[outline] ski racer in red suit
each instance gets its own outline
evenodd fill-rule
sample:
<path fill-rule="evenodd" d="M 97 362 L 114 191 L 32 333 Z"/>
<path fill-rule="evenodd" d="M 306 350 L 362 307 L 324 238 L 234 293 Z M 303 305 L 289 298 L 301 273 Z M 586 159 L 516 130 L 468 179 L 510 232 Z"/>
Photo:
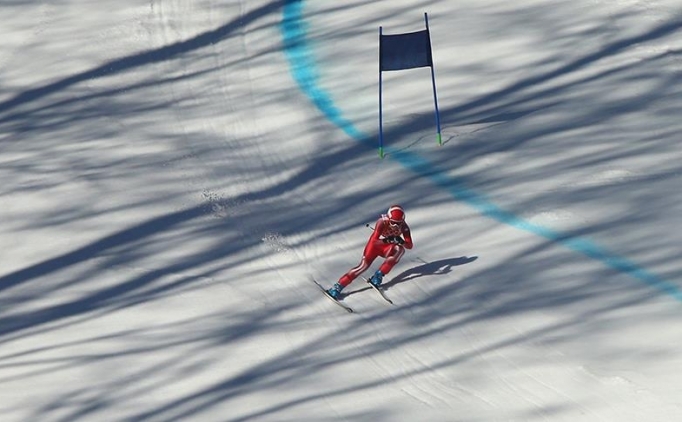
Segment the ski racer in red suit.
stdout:
<path fill-rule="evenodd" d="M 409 227 L 405 221 L 405 213 L 402 207 L 398 205 L 393 205 L 376 222 L 374 230 L 365 247 L 362 258 L 359 264 L 344 274 L 335 285 L 326 292 L 334 298 L 338 299 L 340 292 L 362 273 L 367 270 L 376 258 L 380 256 L 386 259 L 381 266 L 369 280 L 370 283 L 377 287 L 381 285 L 383 277 L 398 263 L 407 249 L 413 249 L 413 243 Z"/>

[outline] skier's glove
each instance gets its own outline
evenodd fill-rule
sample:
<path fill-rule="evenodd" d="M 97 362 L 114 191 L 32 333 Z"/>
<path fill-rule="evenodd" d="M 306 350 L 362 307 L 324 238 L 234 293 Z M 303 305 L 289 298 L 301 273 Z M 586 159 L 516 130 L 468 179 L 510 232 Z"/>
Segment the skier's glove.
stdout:
<path fill-rule="evenodd" d="M 397 236 L 391 236 L 383 239 L 384 243 L 399 244 L 401 245 L 404 244 L 404 240 L 401 237 Z"/>

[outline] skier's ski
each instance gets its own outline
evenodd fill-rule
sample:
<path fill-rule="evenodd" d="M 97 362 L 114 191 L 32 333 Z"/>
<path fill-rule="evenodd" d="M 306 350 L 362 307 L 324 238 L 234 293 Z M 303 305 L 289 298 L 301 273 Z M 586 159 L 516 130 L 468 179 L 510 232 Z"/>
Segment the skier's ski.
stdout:
<path fill-rule="evenodd" d="M 385 301 L 391 304 L 393 304 L 393 302 L 386 294 L 383 288 L 373 285 L 367 278 L 363 277 L 362 277 L 368 285 L 378 292 Z"/>
<path fill-rule="evenodd" d="M 313 278 L 311 278 L 311 281 L 316 284 L 319 288 L 327 298 L 350 313 L 354 312 L 352 308 L 344 303 L 336 299 L 329 295 L 326 289 L 321 285 Z"/>

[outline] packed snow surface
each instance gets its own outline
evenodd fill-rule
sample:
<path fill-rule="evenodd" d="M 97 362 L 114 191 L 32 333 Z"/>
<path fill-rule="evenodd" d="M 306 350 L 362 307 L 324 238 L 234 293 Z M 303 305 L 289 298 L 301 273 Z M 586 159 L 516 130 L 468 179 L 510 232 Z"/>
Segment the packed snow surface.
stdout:
<path fill-rule="evenodd" d="M 682 420 L 682 230 L 682 119 L 682 11 L 678 0 L 361 1 L 69 0 L 57 2 L 5 0 L 0 5 L 0 222 L 0 421 L 61 421 L 663 421 Z M 357 311 L 349 315 L 324 298 L 309 278 L 330 285 L 359 261 L 372 224 L 394 202 L 404 206 L 416 245 L 384 280 L 392 306 L 359 279 L 347 288 L 345 301 Z M 438 147 L 429 68 L 383 73 L 385 159 L 378 158 L 378 35 L 423 30 L 428 11 L 443 141 Z"/>

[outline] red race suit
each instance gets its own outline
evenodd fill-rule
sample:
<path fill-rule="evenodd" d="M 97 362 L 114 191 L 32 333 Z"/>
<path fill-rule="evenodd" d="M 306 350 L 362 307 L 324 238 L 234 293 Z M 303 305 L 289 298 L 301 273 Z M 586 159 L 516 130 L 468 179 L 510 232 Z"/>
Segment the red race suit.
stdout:
<path fill-rule="evenodd" d="M 357 266 L 351 269 L 339 279 L 339 284 L 345 287 L 349 284 L 362 273 L 368 269 L 376 258 L 380 256 L 386 259 L 378 269 L 385 275 L 388 274 L 391 270 L 400 260 L 404 254 L 406 249 L 413 249 L 413 243 L 409 227 L 405 221 L 398 223 L 394 223 L 390 221 L 387 215 L 382 215 L 376 222 L 374 230 L 365 247 L 361 261 Z M 403 242 L 395 243 L 396 239 L 400 239 Z"/>

